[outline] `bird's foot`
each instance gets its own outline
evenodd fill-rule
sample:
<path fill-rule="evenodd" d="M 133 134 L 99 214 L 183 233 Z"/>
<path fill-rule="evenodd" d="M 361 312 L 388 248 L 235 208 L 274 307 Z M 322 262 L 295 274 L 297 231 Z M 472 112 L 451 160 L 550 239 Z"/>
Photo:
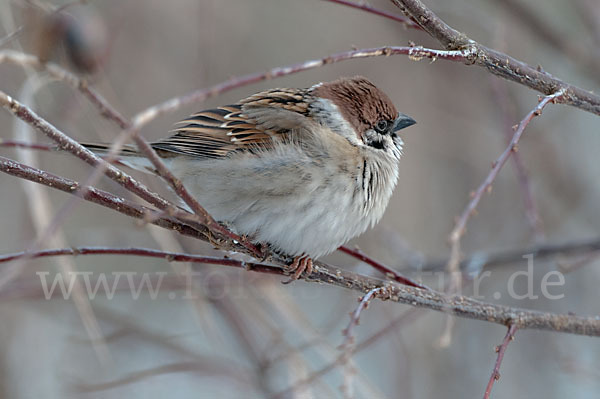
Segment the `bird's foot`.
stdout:
<path fill-rule="evenodd" d="M 309 277 L 313 270 L 313 262 L 311 258 L 307 255 L 302 255 L 300 256 L 296 256 L 291 264 L 287 266 L 287 271 L 293 273 L 289 279 L 283 282 L 283 284 L 288 284 L 300 278 L 300 277 L 305 271 L 305 277 Z"/>

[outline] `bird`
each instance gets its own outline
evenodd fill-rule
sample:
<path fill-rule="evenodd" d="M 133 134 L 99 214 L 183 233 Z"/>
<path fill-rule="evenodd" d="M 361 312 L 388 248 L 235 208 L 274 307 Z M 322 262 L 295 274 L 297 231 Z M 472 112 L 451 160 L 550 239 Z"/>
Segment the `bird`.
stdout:
<path fill-rule="evenodd" d="M 416 123 L 414 119 L 398 111 L 388 96 L 365 77 L 355 76 L 319 83 L 307 88 L 276 88 L 254 94 L 235 103 L 197 112 L 177 123 L 171 131 L 172 135 L 150 144 L 170 170 L 216 221 L 224 224 L 232 231 L 257 243 L 266 244 L 274 251 L 294 260 L 287 267 L 291 277 L 287 283 L 310 275 L 313 270 L 313 260 L 328 254 L 374 225 L 382 218 L 398 179 L 399 164 L 404 142 L 397 132 Z M 121 162 L 136 169 L 153 171 L 151 164 L 134 146 L 125 146 L 119 154 Z M 87 148 L 99 154 L 108 152 L 110 144 L 85 144 Z"/>

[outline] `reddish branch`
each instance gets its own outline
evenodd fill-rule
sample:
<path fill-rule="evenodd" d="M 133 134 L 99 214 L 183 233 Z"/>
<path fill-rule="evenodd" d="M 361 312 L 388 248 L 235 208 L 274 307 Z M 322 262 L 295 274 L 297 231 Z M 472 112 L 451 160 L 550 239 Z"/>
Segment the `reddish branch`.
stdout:
<path fill-rule="evenodd" d="M 482 198 L 484 193 L 491 191 L 493 182 L 500 171 L 511 155 L 518 150 L 518 144 L 522 136 L 525 129 L 534 117 L 539 116 L 546 105 L 551 102 L 555 102 L 562 98 L 564 94 L 564 89 L 551 95 L 544 97 L 535 108 L 526 115 L 521 121 L 507 147 L 497 160 L 495 161 L 491 170 L 486 178 L 474 193 L 471 200 L 457 221 L 449 237 L 451 245 L 451 255 L 448 264 L 448 271 L 455 272 L 459 270 L 460 256 L 460 240 L 465 231 L 467 223 Z"/>
<path fill-rule="evenodd" d="M 492 373 L 487 385 L 484 395 L 484 399 L 489 399 L 493 385 L 495 381 L 499 380 L 500 376 L 499 372 L 501 363 L 503 359 L 504 354 L 509 344 L 514 338 L 517 329 L 517 325 L 509 325 L 508 330 L 501 345 L 495 348 L 497 353 L 498 353 Z"/>
<path fill-rule="evenodd" d="M 448 50 L 465 50 L 469 55 L 462 61 L 468 65 L 475 65 L 485 68 L 494 75 L 519 83 L 549 96 L 563 88 L 565 92 L 561 102 L 595 114 L 600 115 L 600 97 L 588 91 L 566 83 L 550 74 L 541 70 L 530 66 L 501 52 L 486 47 L 471 39 L 467 36 L 449 26 L 429 9 L 419 0 L 390 0 L 397 6 L 409 17 L 419 24 L 424 30 L 437 40 Z"/>
<path fill-rule="evenodd" d="M 184 262 L 210 264 L 242 268 L 248 270 L 280 275 L 284 274 L 281 268 L 274 266 L 219 257 L 211 257 L 180 253 L 168 252 L 145 248 L 117 248 L 95 247 L 79 247 L 75 248 L 68 248 L 41 250 L 31 254 L 24 252 L 9 254 L 0 256 L 0 263 L 6 263 L 26 256 L 31 259 L 48 257 L 63 256 L 96 255 L 124 255 L 165 259 L 169 262 Z"/>
<path fill-rule="evenodd" d="M 52 146 L 46 145 L 47 144 L 31 143 L 22 141 L 12 140 L 8 140 L 0 139 L 0 147 L 7 148 L 24 148 L 44 151 L 48 151 L 52 150 Z"/>
<path fill-rule="evenodd" d="M 388 278 L 390 278 L 399 283 L 414 287 L 425 289 L 429 289 L 429 288 L 407 277 L 401 275 L 397 272 L 389 267 L 375 260 L 368 256 L 358 249 L 353 249 L 346 246 L 342 246 L 338 248 L 338 250 L 347 254 L 366 263 L 384 274 Z"/>
<path fill-rule="evenodd" d="M 401 15 L 396 14 L 374 8 L 364 3 L 358 3 L 345 0 L 323 0 L 333 3 L 344 5 L 349 7 L 358 9 L 377 15 L 402 23 L 408 28 L 418 29 L 422 29 L 418 24 L 411 20 Z"/>

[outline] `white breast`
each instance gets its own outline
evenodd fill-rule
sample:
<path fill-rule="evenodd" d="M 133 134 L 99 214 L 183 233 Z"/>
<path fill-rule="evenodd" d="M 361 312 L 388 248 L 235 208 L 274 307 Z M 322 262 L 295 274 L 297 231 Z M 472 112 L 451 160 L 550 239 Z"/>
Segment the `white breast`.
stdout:
<path fill-rule="evenodd" d="M 377 222 L 383 214 L 397 180 L 397 162 L 385 157 L 374 157 L 367 153 L 361 154 L 359 149 L 352 147 L 352 154 L 347 153 L 351 146 L 341 138 L 347 147 L 330 146 L 315 153 L 298 145 L 282 144 L 267 156 L 245 154 L 218 160 L 174 160 L 170 166 L 176 176 L 180 177 L 191 192 L 216 220 L 228 222 L 238 234 L 246 234 L 257 242 L 268 243 L 275 249 L 292 256 L 307 254 L 314 258 L 330 253 Z"/>

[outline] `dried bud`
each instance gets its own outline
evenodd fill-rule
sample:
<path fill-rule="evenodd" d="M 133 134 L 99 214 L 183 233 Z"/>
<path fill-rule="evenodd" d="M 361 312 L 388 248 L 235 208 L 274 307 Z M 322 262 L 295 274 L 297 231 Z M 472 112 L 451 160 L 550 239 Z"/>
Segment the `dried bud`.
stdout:
<path fill-rule="evenodd" d="M 63 47 L 69 63 L 79 71 L 85 73 L 93 73 L 103 64 L 108 52 L 108 31 L 102 19 L 93 13 L 90 7 L 70 8 L 56 12 L 40 14 L 39 11 L 30 13 L 28 24 L 35 27 L 31 32 L 31 40 L 33 51 L 39 58 L 42 63 L 56 57 L 59 50 Z"/>

